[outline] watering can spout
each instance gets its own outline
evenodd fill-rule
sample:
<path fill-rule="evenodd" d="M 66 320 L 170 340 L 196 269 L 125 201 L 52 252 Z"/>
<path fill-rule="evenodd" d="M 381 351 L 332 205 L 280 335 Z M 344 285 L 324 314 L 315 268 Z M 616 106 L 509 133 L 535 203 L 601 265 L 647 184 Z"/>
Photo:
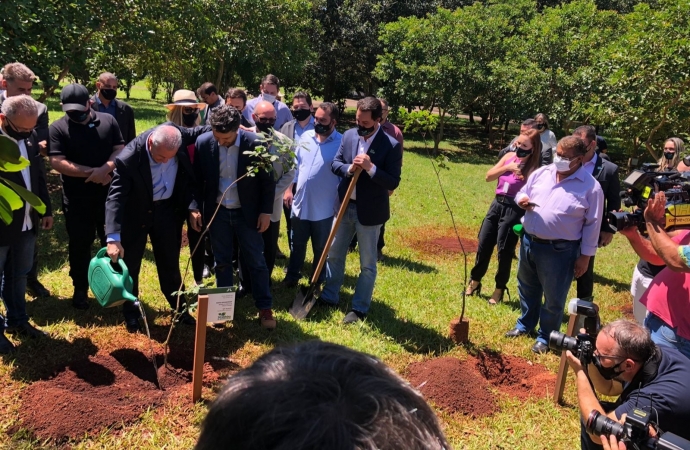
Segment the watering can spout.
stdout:
<path fill-rule="evenodd" d="M 120 305 L 127 301 L 136 302 L 138 300 L 133 294 L 133 282 L 126 265 L 121 257 L 116 263 L 112 263 L 111 259 L 106 252 L 106 248 L 102 248 L 91 261 L 89 266 L 88 279 L 90 287 L 99 303 L 104 307 L 115 307 Z"/>

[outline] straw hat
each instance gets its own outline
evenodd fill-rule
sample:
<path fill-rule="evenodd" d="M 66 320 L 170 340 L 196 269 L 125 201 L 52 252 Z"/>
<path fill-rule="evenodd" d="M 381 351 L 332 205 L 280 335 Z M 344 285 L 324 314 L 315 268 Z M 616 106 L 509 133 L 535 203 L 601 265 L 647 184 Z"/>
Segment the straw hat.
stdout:
<path fill-rule="evenodd" d="M 167 104 L 166 107 L 170 110 L 174 109 L 176 106 L 191 107 L 203 108 L 207 105 L 202 102 L 198 102 L 196 95 L 193 91 L 187 90 L 182 89 L 175 92 L 173 96 L 173 104 Z"/>

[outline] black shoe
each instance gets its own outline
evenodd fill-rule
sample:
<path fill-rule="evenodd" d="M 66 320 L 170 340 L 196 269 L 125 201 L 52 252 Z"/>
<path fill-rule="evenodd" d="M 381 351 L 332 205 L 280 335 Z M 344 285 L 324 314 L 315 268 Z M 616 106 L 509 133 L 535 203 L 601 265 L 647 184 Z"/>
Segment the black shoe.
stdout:
<path fill-rule="evenodd" d="M 293 288 L 297 286 L 298 284 L 298 280 L 294 280 L 286 278 L 280 283 L 286 288 Z"/>
<path fill-rule="evenodd" d="M 382 252 L 382 250 L 378 250 L 377 253 L 377 261 L 380 262 L 384 260 L 384 256 Z"/>
<path fill-rule="evenodd" d="M 360 312 L 353 310 L 352 310 L 344 317 L 343 322 L 343 324 L 352 324 L 364 319 L 366 315 Z"/>
<path fill-rule="evenodd" d="M 288 258 L 287 257 L 282 251 L 278 250 L 276 254 L 276 259 L 284 260 Z"/>
<path fill-rule="evenodd" d="M 203 279 L 209 278 L 212 276 L 212 272 L 208 265 L 204 265 L 202 276 Z"/>
<path fill-rule="evenodd" d="M 192 326 L 196 325 L 196 321 L 189 313 L 185 311 L 179 316 L 178 321 L 178 322 L 183 324 Z"/>
<path fill-rule="evenodd" d="M 338 308 L 338 304 L 329 302 L 319 297 L 317 300 L 316 306 L 324 307 L 327 308 L 331 308 L 333 309 Z"/>
<path fill-rule="evenodd" d="M 18 334 L 26 337 L 33 338 L 40 338 L 48 336 L 48 333 L 45 332 L 36 328 L 27 322 L 26 322 L 17 326 L 11 327 L 7 327 L 6 331 L 11 334 Z"/>
<path fill-rule="evenodd" d="M 126 328 L 129 333 L 136 333 L 140 331 L 141 331 L 141 326 L 139 322 L 139 316 L 135 316 L 131 317 L 127 317 L 125 318 L 125 322 Z"/>
<path fill-rule="evenodd" d="M 247 295 L 247 293 L 246 289 L 242 286 L 241 286 L 237 289 L 236 294 L 236 299 L 240 299 Z"/>
<path fill-rule="evenodd" d="M 348 253 L 352 253 L 356 251 L 356 246 L 349 246 L 348 249 Z"/>
<path fill-rule="evenodd" d="M 544 354 L 549 352 L 549 346 L 541 342 L 538 341 L 532 346 L 531 351 L 537 354 Z"/>
<path fill-rule="evenodd" d="M 530 334 L 526 331 L 523 331 L 516 327 L 516 328 L 513 329 L 505 333 L 505 337 L 513 338 Z"/>
<path fill-rule="evenodd" d="M 72 304 L 75 309 L 85 310 L 89 308 L 88 297 L 86 290 L 75 290 L 72 300 Z"/>
<path fill-rule="evenodd" d="M 12 343 L 4 334 L 5 333 L 0 332 L 0 354 L 9 354 L 15 350 L 15 346 Z"/>
<path fill-rule="evenodd" d="M 30 296 L 36 298 L 47 297 L 51 295 L 50 291 L 42 285 L 38 279 L 31 280 L 27 280 L 26 293 Z"/>

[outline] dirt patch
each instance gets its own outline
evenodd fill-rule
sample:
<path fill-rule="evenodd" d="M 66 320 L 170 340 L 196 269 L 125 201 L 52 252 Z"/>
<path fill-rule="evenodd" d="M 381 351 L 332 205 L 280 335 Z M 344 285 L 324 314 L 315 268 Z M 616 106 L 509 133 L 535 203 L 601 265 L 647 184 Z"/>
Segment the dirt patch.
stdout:
<path fill-rule="evenodd" d="M 124 348 L 108 353 L 101 351 L 94 355 L 71 363 L 52 378 L 34 383 L 24 390 L 20 396 L 22 404 L 19 410 L 20 427 L 30 430 L 36 438 L 47 439 L 60 443 L 89 434 L 96 434 L 107 428 L 117 428 L 135 421 L 147 410 L 162 405 L 172 394 L 176 397 L 184 394 L 187 401 L 191 401 L 191 359 L 188 355 L 168 358 L 172 369 L 163 367 L 162 355 L 157 356 L 159 371 L 158 375 L 164 390 L 158 389 L 153 367 L 147 356 L 139 350 Z M 211 383 L 219 380 L 221 376 L 217 371 L 230 365 L 215 361 L 204 365 L 204 383 Z"/>
<path fill-rule="evenodd" d="M 410 235 L 415 237 L 407 240 L 413 249 L 426 253 L 435 255 L 440 254 L 462 254 L 463 248 L 466 253 L 476 253 L 478 246 L 478 242 L 476 238 L 477 231 L 463 229 L 459 230 L 460 238 L 460 242 L 453 229 L 445 229 L 425 228 L 410 231 Z"/>
<path fill-rule="evenodd" d="M 461 345 L 469 341 L 469 320 L 466 318 L 462 318 L 462 322 L 458 316 L 450 322 L 449 327 L 449 333 L 450 337 L 456 344 Z"/>
<path fill-rule="evenodd" d="M 473 361 L 462 361 L 456 358 L 445 357 L 412 364 L 408 367 L 408 380 L 428 399 L 432 401 L 440 408 L 449 413 L 459 413 L 475 417 L 487 416 L 497 412 L 499 408 L 489 388 L 489 384 L 478 372 L 474 366 Z"/>
<path fill-rule="evenodd" d="M 524 399 L 532 397 L 549 397 L 553 392 L 556 375 L 548 371 L 545 367 L 520 358 L 493 352 L 486 351 L 478 353 L 476 360 L 476 368 L 483 377 L 490 383 L 504 393 Z"/>
<path fill-rule="evenodd" d="M 428 399 L 432 401 L 440 408 L 449 413 L 459 413 L 474 417 L 488 416 L 498 411 L 499 407 L 491 390 L 491 386 L 503 393 L 523 399 L 534 397 L 547 397 L 553 392 L 556 376 L 542 366 L 514 356 L 502 355 L 500 353 L 484 351 L 478 353 L 477 357 L 469 357 L 464 361 L 451 357 L 438 358 L 408 365 L 406 378 Z"/>

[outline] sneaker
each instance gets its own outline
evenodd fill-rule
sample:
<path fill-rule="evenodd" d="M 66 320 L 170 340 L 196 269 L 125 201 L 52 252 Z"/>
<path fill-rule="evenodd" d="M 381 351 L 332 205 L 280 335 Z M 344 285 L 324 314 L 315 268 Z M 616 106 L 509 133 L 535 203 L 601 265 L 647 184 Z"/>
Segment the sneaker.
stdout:
<path fill-rule="evenodd" d="M 47 297 L 51 295 L 50 291 L 42 285 L 38 279 L 34 279 L 32 280 L 27 280 L 26 291 L 27 294 L 32 297 L 37 298 Z"/>
<path fill-rule="evenodd" d="M 364 319 L 366 315 L 358 311 L 352 310 L 344 317 L 343 322 L 343 324 L 352 324 Z"/>
<path fill-rule="evenodd" d="M 277 323 L 273 316 L 272 309 L 263 309 L 259 311 L 260 324 L 261 322 L 261 327 L 270 330 L 272 330 L 276 328 Z"/>
<path fill-rule="evenodd" d="M 86 290 L 76 290 L 75 288 L 74 294 L 72 300 L 72 304 L 75 309 L 85 310 L 89 308 L 88 298 Z"/>

